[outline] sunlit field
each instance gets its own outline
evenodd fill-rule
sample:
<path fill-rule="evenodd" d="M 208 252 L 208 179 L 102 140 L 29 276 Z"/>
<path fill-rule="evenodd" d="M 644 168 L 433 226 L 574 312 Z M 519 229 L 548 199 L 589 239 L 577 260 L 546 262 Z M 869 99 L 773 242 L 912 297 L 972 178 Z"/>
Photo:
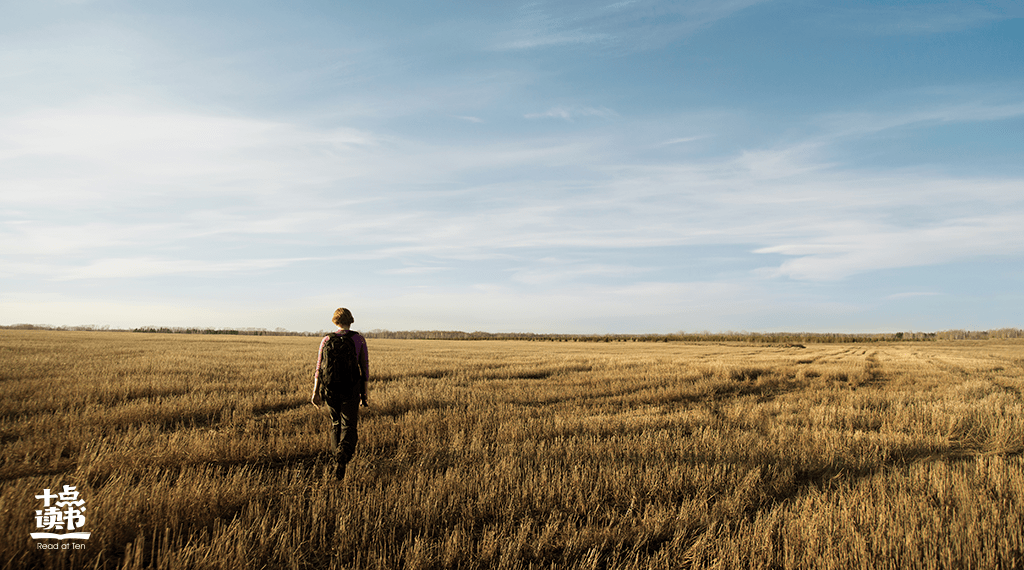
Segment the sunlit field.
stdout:
<path fill-rule="evenodd" d="M 319 338 L 0 330 L 0 529 L 0 564 L 4 568 L 625 568 L 1021 568 L 1024 564 L 1024 341 L 1008 340 L 841 344 L 807 344 L 369 340 L 371 367 L 370 407 L 363 410 L 358 451 L 342 484 L 331 477 L 327 416 L 308 403 Z M 38 549 L 35 494 L 75 485 L 87 507 L 84 530 L 92 533 L 83 548 L 51 551 Z"/>

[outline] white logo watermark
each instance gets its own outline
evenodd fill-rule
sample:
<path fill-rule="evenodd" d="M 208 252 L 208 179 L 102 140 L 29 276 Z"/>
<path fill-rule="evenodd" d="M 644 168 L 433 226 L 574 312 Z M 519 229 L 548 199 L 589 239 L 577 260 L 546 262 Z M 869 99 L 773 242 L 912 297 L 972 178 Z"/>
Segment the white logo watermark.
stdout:
<path fill-rule="evenodd" d="M 43 508 L 35 511 L 35 525 L 37 529 L 44 532 L 34 532 L 30 534 L 33 539 L 89 539 L 91 532 L 70 532 L 82 529 L 86 521 L 85 513 L 86 509 L 84 500 L 79 498 L 79 493 L 74 486 L 64 485 L 63 492 L 53 494 L 50 489 L 44 489 L 42 494 L 34 496 L 37 500 L 41 500 Z M 57 545 L 41 545 L 40 548 L 56 549 Z M 76 550 L 84 545 L 74 544 Z M 65 544 L 62 549 L 68 549 L 71 545 Z M 51 531 L 64 531 L 68 531 L 61 534 Z"/>

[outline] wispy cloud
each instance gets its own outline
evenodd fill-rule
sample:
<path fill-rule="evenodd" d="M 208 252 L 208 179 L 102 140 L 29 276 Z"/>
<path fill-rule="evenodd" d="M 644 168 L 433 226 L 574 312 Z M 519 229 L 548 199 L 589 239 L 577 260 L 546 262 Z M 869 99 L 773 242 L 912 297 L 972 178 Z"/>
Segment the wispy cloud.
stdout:
<path fill-rule="evenodd" d="M 60 200 L 74 203 L 94 201 L 100 194 L 105 198 L 151 195 L 173 187 L 175 193 L 209 194 L 227 191 L 254 193 L 289 179 L 295 185 L 316 184 L 318 180 L 335 180 L 359 174 L 359 150 L 382 142 L 364 132 L 351 129 L 304 130 L 296 125 L 246 118 L 178 112 L 86 108 L 41 111 L 0 119 L 0 163 L 8 166 L 0 177 L 8 189 L 3 198 L 6 204 Z M 45 193 L 38 192 L 40 184 L 46 185 Z"/>
<path fill-rule="evenodd" d="M 526 266 L 512 270 L 512 279 L 516 282 L 532 286 L 543 285 L 548 285 L 586 281 L 592 278 L 613 279 L 620 281 L 624 279 L 636 279 L 653 272 L 654 268 L 638 266 L 634 264 L 621 264 L 581 262 L 559 258 L 544 258 L 537 260 L 533 260 Z"/>
<path fill-rule="evenodd" d="M 696 328 L 720 307 L 728 306 L 738 315 L 763 314 L 765 305 L 757 290 L 745 285 L 723 282 L 679 283 L 651 281 L 640 281 L 628 285 L 574 284 L 565 287 L 551 286 L 526 289 L 502 283 L 409 290 L 389 298 L 386 303 L 372 297 L 359 297 L 358 302 L 380 322 L 405 322 L 410 329 L 460 329 L 468 322 L 479 324 L 479 330 L 498 331 L 563 331 L 568 330 L 624 332 L 649 332 L 653 330 L 679 330 L 687 327 Z M 639 315 L 650 328 L 639 328 L 633 324 Z M 736 317 L 717 321 L 728 324 L 741 321 Z M 658 299 L 658 304 L 643 303 L 644 299 Z"/>
<path fill-rule="evenodd" d="M 59 278 L 63 280 L 98 279 L 133 279 L 173 275 L 217 274 L 223 275 L 241 274 L 281 267 L 301 261 L 300 258 L 204 261 L 200 260 L 145 258 L 100 259 L 81 267 L 67 269 Z"/>
<path fill-rule="evenodd" d="M 963 95 L 974 100 L 952 102 L 922 103 L 920 97 L 911 98 L 917 102 L 915 108 L 878 110 L 855 112 L 828 113 L 820 117 L 817 121 L 830 137 L 847 136 L 857 136 L 905 127 L 925 127 L 937 125 L 995 121 L 1010 119 L 1024 116 L 1024 101 L 1019 100 L 1019 96 L 1014 96 L 1016 100 L 1005 102 L 982 101 L 981 96 Z"/>
<path fill-rule="evenodd" d="M 1024 244 L 1015 239 L 1024 225 L 1024 211 L 1009 215 L 994 215 L 981 218 L 945 220 L 939 223 L 918 228 L 874 227 L 864 222 L 850 223 L 842 230 L 820 235 L 808 242 L 775 246 L 758 249 L 754 253 L 775 253 L 794 257 L 767 273 L 772 276 L 782 276 L 800 280 L 840 280 L 855 274 L 893 268 L 930 265 L 960 261 L 980 256 L 1012 256 L 1024 253 Z"/>
<path fill-rule="evenodd" d="M 683 3 L 660 0 L 653 2 L 620 2 L 598 7 L 585 2 L 536 2 L 523 7 L 512 28 L 501 35 L 495 45 L 497 50 L 522 50 L 550 47 L 595 44 L 613 46 L 619 50 L 632 51 L 656 46 L 701 29 L 751 6 L 769 0 L 700 0 Z"/>
<path fill-rule="evenodd" d="M 1 175 L 8 190 L 0 195 L 5 212 L 0 231 L 15 256 L 39 256 L 55 278 L 84 279 L 248 272 L 279 268 L 293 261 L 324 257 L 338 236 L 364 259 L 390 259 L 407 266 L 381 270 L 391 274 L 434 274 L 448 262 L 506 258 L 512 251 L 566 249 L 575 251 L 724 244 L 747 245 L 753 253 L 783 256 L 777 265 L 759 272 L 760 277 L 818 281 L 839 279 L 879 269 L 942 263 L 983 255 L 1019 255 L 1018 228 L 1024 226 L 1024 208 L 1019 199 L 1022 181 L 1012 178 L 954 178 L 924 171 L 847 170 L 829 155 L 830 136 L 813 135 L 789 146 L 744 150 L 735 154 L 681 162 L 616 164 L 623 142 L 615 137 L 574 136 L 468 145 L 400 139 L 349 128 L 311 129 L 299 125 L 184 113 L 132 112 L 119 117 L 91 114 L 6 119 L 0 163 L 22 165 Z M 578 262 L 559 270 L 537 263 L 505 265 L 523 285 L 639 269 L 596 262 L 584 253 Z M 924 114 L 976 121 L 1018 116 L 1018 105 Z M 91 213 L 90 222 L 80 222 L 62 208 L 50 220 L 38 214 L 57 197 Z M 554 108 L 543 117 L 608 116 L 605 108 Z M 102 210 L 115 202 L 128 219 L 102 221 Z M 523 180 L 516 172 L 542 167 L 548 175 Z M 915 119 L 874 120 L 875 125 L 919 124 Z M 33 160 L 50 169 L 61 164 L 56 176 L 42 177 Z M 833 131 L 849 138 L 853 131 L 832 118 Z M 892 213 L 913 208 L 913 218 L 900 219 Z M 470 182 L 481 172 L 488 172 L 486 185 Z M 288 254 L 273 253 L 287 243 Z M 89 133 L 100 129 L 93 146 Z"/>
<path fill-rule="evenodd" d="M 659 144 L 662 146 L 667 146 L 680 144 L 693 142 L 707 138 L 707 136 L 691 136 L 687 137 L 681 137 L 670 139 Z"/>
<path fill-rule="evenodd" d="M 387 275 L 419 275 L 434 274 L 451 269 L 446 267 L 432 266 L 413 266 L 411 267 L 405 267 L 394 269 L 382 270 L 381 273 Z"/>
<path fill-rule="evenodd" d="M 942 293 L 934 292 L 904 292 L 902 293 L 893 294 L 885 297 L 886 300 L 899 300 L 920 297 L 929 297 L 938 296 Z"/>
<path fill-rule="evenodd" d="M 541 1 L 518 6 L 492 4 L 381 11 L 369 5 L 339 15 L 311 8 L 263 6 L 240 16 L 201 5 L 123 12 L 102 2 L 71 12 L 46 3 L 28 3 L 10 17 L 0 43 L 0 260 L 5 286 L 0 317 L 95 300 L 95 310 L 117 310 L 109 298 L 128 299 L 160 325 L 177 318 L 169 304 L 144 300 L 174 296 L 245 305 L 260 296 L 266 312 L 332 304 L 339 293 L 403 327 L 556 330 L 612 330 L 631 317 L 648 330 L 740 326 L 761 316 L 851 312 L 894 295 L 921 307 L 949 299 L 946 286 L 905 279 L 863 295 L 846 285 L 875 270 L 903 276 L 930 273 L 905 268 L 1022 257 L 1018 228 L 1024 225 L 1024 183 L 1011 133 L 1024 114 L 1011 27 L 991 25 L 1020 12 L 1016 2 L 825 5 L 749 0 Z M 899 33 L 900 57 L 886 50 L 842 50 Z M 924 35 L 952 32 L 941 53 L 958 52 L 956 66 L 931 56 L 939 44 Z M 839 93 L 831 53 L 838 54 L 852 89 Z M 689 324 L 679 316 L 714 318 L 712 324 Z M 820 301 L 806 301 L 806 291 L 824 292 Z M 323 283 L 338 283 L 342 293 L 323 291 Z"/>
<path fill-rule="evenodd" d="M 516 39 L 504 42 L 496 47 L 500 50 L 516 50 L 555 46 L 587 44 L 608 40 L 611 36 L 606 34 L 588 33 L 579 30 L 571 31 L 553 31 L 538 30 L 530 32 L 517 34 Z"/>
<path fill-rule="evenodd" d="M 267 326 L 252 317 L 240 317 L 236 310 L 221 303 L 195 297 L 184 303 L 173 297 L 165 297 L 159 300 L 111 299 L 86 299 L 73 294 L 35 293 L 20 292 L 0 298 L 0 311 L 4 316 L 5 322 L 57 325 L 83 325 L 123 327 L 162 326 L 212 327 L 216 328 L 254 326 Z M 277 322 L 288 323 L 285 318 Z"/>
<path fill-rule="evenodd" d="M 576 118 L 581 117 L 595 117 L 608 118 L 618 116 L 614 111 L 605 107 L 554 107 L 544 112 L 538 113 L 529 113 L 524 115 L 524 118 L 530 119 L 553 118 L 562 119 L 568 121 L 572 121 Z"/>
<path fill-rule="evenodd" d="M 836 7 L 829 18 L 830 24 L 881 35 L 913 35 L 951 33 L 982 26 L 1001 20 L 1020 17 L 1024 12 L 1019 3 L 1000 1 L 972 2 L 954 1 L 950 2 L 891 5 L 885 6 L 873 5 L 869 8 L 853 7 Z"/>

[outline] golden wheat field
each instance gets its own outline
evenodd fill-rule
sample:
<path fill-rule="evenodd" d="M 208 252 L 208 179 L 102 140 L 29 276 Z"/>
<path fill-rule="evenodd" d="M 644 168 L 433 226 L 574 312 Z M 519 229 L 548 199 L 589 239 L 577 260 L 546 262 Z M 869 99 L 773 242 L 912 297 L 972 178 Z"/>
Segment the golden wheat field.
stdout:
<path fill-rule="evenodd" d="M 357 454 L 341 484 L 330 478 L 328 419 L 308 402 L 319 338 L 0 330 L 0 505 L 0 564 L 4 568 L 361 568 L 373 569 L 582 568 L 1021 568 L 1024 562 L 1024 342 L 1011 340 L 786 345 L 695 343 L 369 340 L 371 367 L 370 407 L 363 410 Z M 33 538 L 40 492 L 74 485 L 85 504 L 87 539 L 62 550 L 43 550 Z"/>

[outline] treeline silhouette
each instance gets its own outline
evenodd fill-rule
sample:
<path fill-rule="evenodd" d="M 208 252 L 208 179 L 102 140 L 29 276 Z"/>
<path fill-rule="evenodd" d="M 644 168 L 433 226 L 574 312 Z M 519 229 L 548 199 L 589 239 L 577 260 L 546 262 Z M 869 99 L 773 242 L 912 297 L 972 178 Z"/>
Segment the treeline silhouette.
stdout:
<path fill-rule="evenodd" d="M 25 324 L 6 325 L 0 325 L 0 329 L 17 330 L 85 331 L 99 331 L 122 332 L 177 334 L 207 334 L 253 336 L 322 336 L 327 332 L 301 332 L 291 331 L 281 328 L 270 330 L 263 328 L 220 329 L 197 327 L 180 327 L 148 326 L 136 328 L 114 328 L 107 326 L 84 325 L 72 326 L 60 326 Z"/>
<path fill-rule="evenodd" d="M 563 342 L 742 342 L 776 344 L 815 343 L 854 343 L 949 340 L 976 340 L 1024 338 L 1024 329 L 1004 328 L 995 330 L 979 331 L 951 330 L 936 332 L 854 333 L 795 333 L 783 332 L 765 333 L 732 331 L 717 333 L 705 332 L 693 333 L 681 332 L 668 334 L 564 334 L 467 332 L 457 331 L 397 331 L 373 330 L 363 333 L 367 338 L 445 340 L 517 340 Z"/>
<path fill-rule="evenodd" d="M 768 344 L 910 342 L 945 340 L 976 340 L 1024 338 L 1024 330 L 1016 328 L 1003 328 L 983 331 L 951 330 L 934 332 L 856 333 L 800 333 L 780 332 L 768 333 L 727 331 L 718 333 L 704 332 L 693 333 L 681 332 L 669 334 L 562 334 L 540 333 L 502 333 L 450 331 L 392 331 L 377 329 L 361 332 L 366 338 L 377 339 L 462 340 L 516 340 L 558 342 L 742 342 Z M 146 333 L 185 334 L 212 334 L 250 336 L 308 336 L 317 337 L 325 335 L 329 331 L 303 332 L 289 331 L 280 327 L 273 330 L 258 328 L 221 329 L 194 327 L 173 327 L 149 326 L 130 329 L 119 329 L 96 325 L 63 326 L 17 324 L 0 327 L 9 330 L 108 331 Z"/>

